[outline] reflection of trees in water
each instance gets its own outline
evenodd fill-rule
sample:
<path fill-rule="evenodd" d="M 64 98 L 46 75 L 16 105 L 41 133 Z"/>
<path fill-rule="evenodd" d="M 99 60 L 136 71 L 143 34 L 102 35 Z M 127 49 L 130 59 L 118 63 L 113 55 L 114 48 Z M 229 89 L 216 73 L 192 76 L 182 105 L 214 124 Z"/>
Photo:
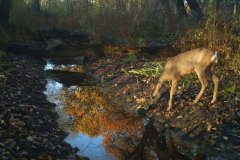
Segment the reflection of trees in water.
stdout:
<path fill-rule="evenodd" d="M 139 140 L 140 140 L 142 134 L 142 130 L 141 125 L 142 121 L 140 119 L 136 119 L 129 117 L 125 117 L 127 116 L 123 113 L 116 113 L 112 114 L 104 114 L 101 119 L 103 120 L 102 126 L 104 135 L 104 146 L 106 151 L 111 154 L 120 159 L 124 158 L 135 149 Z"/>
<path fill-rule="evenodd" d="M 56 65 L 52 68 L 55 70 L 60 70 L 72 72 L 84 73 L 85 71 L 84 66 L 82 65 Z"/>
<path fill-rule="evenodd" d="M 66 106 L 66 110 L 69 114 L 74 116 L 76 121 L 75 120 L 74 131 L 79 132 L 86 134 L 91 137 L 102 135 L 104 138 L 103 144 L 106 151 L 117 159 L 162 159 L 166 160 L 173 159 L 186 160 L 190 159 L 177 151 L 172 138 L 170 132 L 168 132 L 168 142 L 166 139 L 164 126 L 159 133 L 153 125 L 154 120 L 150 119 L 148 123 L 145 127 L 145 129 L 142 128 L 142 119 L 134 118 L 134 116 L 126 113 L 120 110 L 120 107 L 110 104 L 108 98 L 103 95 L 96 87 L 71 87 L 73 88 L 64 89 L 62 92 Z M 206 159 L 204 153 L 199 152 L 192 160 L 199 160 Z"/>
<path fill-rule="evenodd" d="M 142 120 L 133 117 L 124 112 L 117 106 L 112 106 L 108 98 L 103 95 L 96 87 L 76 87 L 72 88 L 64 89 L 62 93 L 64 98 L 64 102 L 66 106 L 66 110 L 69 114 L 74 116 L 76 120 L 75 122 L 74 129 L 76 132 L 80 132 L 86 134 L 91 137 L 101 135 L 105 138 L 103 144 L 107 152 L 121 159 L 126 157 L 130 153 L 134 150 L 140 140 L 142 133 Z"/>
<path fill-rule="evenodd" d="M 93 101 L 94 94 L 93 92 L 92 96 L 85 94 L 85 89 L 74 87 L 75 88 L 70 88 L 66 89 L 62 92 L 64 96 L 64 102 L 66 106 L 66 110 L 69 114 L 74 116 L 75 118 L 75 122 L 74 129 L 76 132 L 80 132 L 86 134 L 91 137 L 92 137 L 96 136 L 100 134 L 100 129 L 98 108 L 95 105 Z"/>

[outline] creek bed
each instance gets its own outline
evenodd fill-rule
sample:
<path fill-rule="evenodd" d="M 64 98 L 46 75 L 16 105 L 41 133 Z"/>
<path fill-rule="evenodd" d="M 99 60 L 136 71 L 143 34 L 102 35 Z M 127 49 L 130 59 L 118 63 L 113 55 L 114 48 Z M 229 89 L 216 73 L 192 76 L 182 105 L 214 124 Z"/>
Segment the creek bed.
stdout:
<path fill-rule="evenodd" d="M 61 94 L 61 92 L 64 88 L 63 84 L 57 82 L 53 80 L 47 79 L 47 87 L 46 85 L 47 90 L 44 92 L 48 98 L 48 102 L 49 101 L 56 104 L 56 106 L 55 111 L 58 113 L 59 117 L 58 121 L 59 127 L 65 130 L 68 134 L 64 141 L 71 145 L 73 148 L 77 148 L 80 150 L 76 153 L 80 156 L 88 157 L 88 158 L 92 160 L 96 159 L 103 159 L 107 160 L 111 159 L 109 155 L 107 154 L 102 145 L 103 137 L 100 135 L 96 137 L 90 137 L 86 134 L 71 132 L 71 129 L 73 124 L 71 122 L 73 117 L 70 116 L 64 109 L 64 105 L 63 98 Z"/>
<path fill-rule="evenodd" d="M 132 139 L 132 143 L 137 144 L 138 140 L 140 140 L 142 132 L 142 120 L 130 116 L 120 109 L 116 109 L 108 103 L 100 93 L 96 86 L 79 86 L 74 84 L 70 85 L 65 85 L 56 81 L 58 80 L 51 77 L 47 79 L 46 91 L 44 93 L 49 101 L 56 104 L 55 110 L 59 116 L 58 123 L 59 127 L 68 133 L 68 135 L 64 141 L 71 145 L 74 148 L 79 148 L 77 154 L 82 157 L 86 157 L 92 160 L 97 160 L 101 159 L 108 160 L 118 158 L 124 156 L 122 155 L 133 150 L 133 146 L 129 145 L 129 141 L 126 139 Z M 51 70 L 55 68 L 55 66 L 49 63 L 45 66 L 45 70 Z M 122 153 L 121 149 L 128 149 Z M 80 67 L 76 65 L 75 67 Z"/>

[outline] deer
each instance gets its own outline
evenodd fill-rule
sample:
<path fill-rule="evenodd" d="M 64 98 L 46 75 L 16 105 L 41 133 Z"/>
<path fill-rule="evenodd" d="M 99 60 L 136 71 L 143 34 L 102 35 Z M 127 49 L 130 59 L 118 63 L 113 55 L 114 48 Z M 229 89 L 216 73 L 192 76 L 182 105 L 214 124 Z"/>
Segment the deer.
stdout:
<path fill-rule="evenodd" d="M 152 92 L 150 96 L 150 103 L 153 104 L 157 102 L 160 97 L 159 89 L 160 90 L 164 81 L 171 81 L 170 97 L 166 111 L 170 111 L 172 107 L 173 101 L 173 97 L 179 82 L 181 78 L 185 75 L 187 75 L 196 72 L 196 73 L 201 84 L 201 88 L 198 94 L 192 104 L 197 104 L 199 101 L 208 85 L 207 76 L 211 77 L 214 84 L 213 97 L 211 101 L 211 104 L 215 103 L 217 98 L 218 90 L 218 85 L 219 81 L 218 77 L 214 74 L 213 64 L 217 63 L 218 59 L 218 53 L 206 48 L 197 48 L 177 55 L 177 56 L 168 59 L 168 60 L 160 76 L 157 84 L 156 87 L 154 87 Z"/>

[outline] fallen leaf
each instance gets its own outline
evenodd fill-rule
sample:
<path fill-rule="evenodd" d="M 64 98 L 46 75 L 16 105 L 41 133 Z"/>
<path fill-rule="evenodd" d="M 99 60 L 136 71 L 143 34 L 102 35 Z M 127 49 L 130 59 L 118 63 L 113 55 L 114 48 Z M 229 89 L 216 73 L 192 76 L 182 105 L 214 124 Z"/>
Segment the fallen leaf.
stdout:
<path fill-rule="evenodd" d="M 126 100 L 126 102 L 132 102 L 132 100 L 129 96 Z"/>
<path fill-rule="evenodd" d="M 180 119 L 184 117 L 180 115 L 181 116 L 176 117 L 176 119 Z"/>
<path fill-rule="evenodd" d="M 207 131 L 210 132 L 212 128 L 212 125 L 209 123 L 207 123 Z"/>
<path fill-rule="evenodd" d="M 228 139 L 228 137 L 224 136 L 223 135 L 223 139 L 227 141 Z"/>
<path fill-rule="evenodd" d="M 33 141 L 33 137 L 32 136 L 28 136 L 27 138 L 29 141 Z"/>

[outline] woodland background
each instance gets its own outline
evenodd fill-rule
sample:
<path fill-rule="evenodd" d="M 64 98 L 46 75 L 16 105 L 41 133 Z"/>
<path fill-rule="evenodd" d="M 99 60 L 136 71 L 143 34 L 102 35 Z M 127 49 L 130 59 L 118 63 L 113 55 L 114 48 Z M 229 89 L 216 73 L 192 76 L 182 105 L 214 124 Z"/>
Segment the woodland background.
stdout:
<path fill-rule="evenodd" d="M 229 66 L 238 73 L 239 69 L 240 55 L 240 1 L 238 0 L 142 0 L 49 0 L 0 0 L 0 44 L 8 42 L 12 40 L 21 40 L 31 36 L 32 31 L 40 28 L 53 27 L 67 29 L 73 31 L 88 32 L 92 34 L 92 43 L 100 43 L 105 40 L 113 42 L 117 44 L 123 44 L 132 46 L 159 45 L 165 45 L 176 46 L 180 51 L 184 51 L 198 47 L 205 47 L 220 51 L 224 58 L 233 58 L 228 62 L 227 66 Z"/>
<path fill-rule="evenodd" d="M 71 31 L 88 32 L 92 34 L 92 43 L 101 43 L 106 40 L 119 44 L 136 47 L 165 45 L 166 46 L 176 46 L 179 50 L 184 51 L 198 47 L 205 47 L 220 51 L 220 66 L 216 69 L 221 81 L 221 90 L 219 94 L 221 101 L 229 103 L 218 108 L 221 112 L 214 108 L 208 114 L 212 116 L 205 116 L 212 120 L 219 116 L 223 109 L 224 111 L 220 117 L 224 119 L 222 115 L 232 115 L 238 110 L 238 106 L 229 102 L 238 101 L 239 94 L 240 56 L 240 0 L 0 0 L 0 69 L 4 70 L 4 65 L 3 60 L 6 54 L 2 49 L 5 44 L 11 41 L 31 39 L 34 31 L 40 28 L 54 27 L 66 29 Z M 113 73 L 124 81 L 124 76 L 120 77 L 120 66 L 118 73 L 114 65 L 119 64 L 119 60 L 111 61 L 103 60 L 102 69 L 97 68 L 95 72 L 104 74 Z M 92 112 L 104 122 L 104 130 L 118 130 L 112 124 L 106 125 L 109 116 L 97 114 L 93 107 Z M 93 136 L 98 133 L 99 126 L 93 126 L 97 123 L 92 123 L 92 126 L 83 126 L 84 131 Z M 123 68 L 127 68 L 139 61 L 133 57 L 129 56 L 126 64 L 124 63 Z M 230 134 L 235 133 L 235 125 L 226 125 L 221 129 Z M 70 99 L 66 99 L 66 103 L 70 106 L 69 112 L 74 114 L 77 109 L 79 115 L 83 110 L 73 108 Z M 126 125 L 130 122 L 124 118 L 117 122 L 127 129 Z M 76 93 L 75 97 L 85 102 L 87 100 L 77 94 Z M 233 144 L 236 142 L 227 134 L 223 135 L 230 137 L 228 142 Z M 184 81 L 188 84 L 193 81 L 191 77 Z M 132 81 L 132 85 L 136 85 L 136 81 Z M 92 119 L 84 121 L 95 122 Z M 186 106 L 185 113 L 189 113 Z M 203 109 L 204 116 L 207 112 Z M 143 62 L 139 62 L 141 68 Z M 200 118 L 199 122 L 204 122 Z M 108 66 L 112 67 L 112 71 Z M 102 103 L 107 106 L 104 101 Z M 112 82 L 113 86 L 116 83 Z"/>

